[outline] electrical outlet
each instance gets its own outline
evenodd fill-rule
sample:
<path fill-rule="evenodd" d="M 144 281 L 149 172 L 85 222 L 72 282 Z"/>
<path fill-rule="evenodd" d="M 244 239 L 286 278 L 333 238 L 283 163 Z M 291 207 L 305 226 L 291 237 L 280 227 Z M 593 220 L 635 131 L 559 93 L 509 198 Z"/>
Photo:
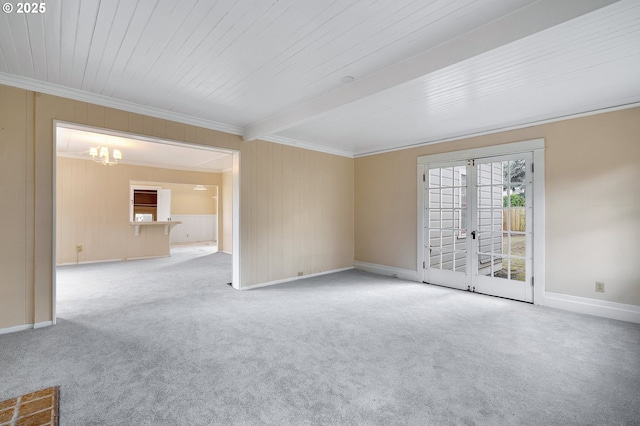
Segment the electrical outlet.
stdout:
<path fill-rule="evenodd" d="M 76 251 L 79 252 L 83 251 L 83 246 L 81 245 L 77 245 L 76 247 Z"/>
<path fill-rule="evenodd" d="M 604 282 L 596 282 L 595 285 L 595 291 L 598 292 L 604 292 L 605 290 L 605 286 Z"/>

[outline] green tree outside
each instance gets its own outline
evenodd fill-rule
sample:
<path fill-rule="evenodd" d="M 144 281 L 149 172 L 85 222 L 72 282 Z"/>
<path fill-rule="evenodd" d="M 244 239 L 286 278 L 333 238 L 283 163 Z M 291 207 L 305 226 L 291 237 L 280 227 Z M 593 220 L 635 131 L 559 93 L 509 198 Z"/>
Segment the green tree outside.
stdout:
<path fill-rule="evenodd" d="M 510 206 L 513 207 L 525 207 L 526 205 L 526 201 L 523 195 L 518 193 L 512 193 L 510 199 L 511 197 L 511 202 Z M 504 194 L 503 199 L 503 207 L 508 207 L 508 196 Z"/>

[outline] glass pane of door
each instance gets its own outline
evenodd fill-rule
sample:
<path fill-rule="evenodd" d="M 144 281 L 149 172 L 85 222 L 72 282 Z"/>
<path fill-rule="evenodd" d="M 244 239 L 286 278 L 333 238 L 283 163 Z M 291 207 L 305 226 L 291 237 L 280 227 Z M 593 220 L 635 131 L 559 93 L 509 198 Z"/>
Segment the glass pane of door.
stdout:
<path fill-rule="evenodd" d="M 424 235 L 429 239 L 425 248 L 425 264 L 434 283 L 466 288 L 465 284 L 468 271 L 467 226 L 468 215 L 467 204 L 467 165 L 453 165 L 445 167 L 428 168 L 425 188 L 426 208 L 425 216 L 428 232 Z"/>
<path fill-rule="evenodd" d="M 526 281 L 526 249 L 527 243 L 526 220 L 526 171 L 527 163 L 526 159 L 509 160 L 489 162 L 477 165 L 476 169 L 477 187 L 477 220 L 478 238 L 477 251 L 478 275 L 488 276 L 507 280 Z"/>

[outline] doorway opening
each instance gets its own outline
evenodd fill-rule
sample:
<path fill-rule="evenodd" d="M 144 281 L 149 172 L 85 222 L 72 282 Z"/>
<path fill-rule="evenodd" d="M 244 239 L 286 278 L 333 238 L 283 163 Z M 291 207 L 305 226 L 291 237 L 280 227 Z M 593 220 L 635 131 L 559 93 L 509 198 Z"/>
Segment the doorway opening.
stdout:
<path fill-rule="evenodd" d="M 56 278 L 58 266 L 74 264 L 98 265 L 107 262 L 170 257 L 177 253 L 182 256 L 200 253 L 220 253 L 220 257 L 226 257 L 229 268 L 228 280 L 235 289 L 240 289 L 239 151 L 185 143 L 59 121 L 54 121 L 54 177 L 53 317 L 56 321 L 57 285 Z"/>

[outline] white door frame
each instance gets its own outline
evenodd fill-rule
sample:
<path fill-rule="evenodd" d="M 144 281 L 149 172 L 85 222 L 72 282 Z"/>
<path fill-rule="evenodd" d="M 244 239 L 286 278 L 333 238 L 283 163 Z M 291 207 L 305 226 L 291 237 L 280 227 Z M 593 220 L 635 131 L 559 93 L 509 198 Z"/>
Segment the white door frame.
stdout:
<path fill-rule="evenodd" d="M 423 176 L 428 164 L 460 161 L 470 159 L 531 152 L 533 157 L 534 172 L 533 177 L 533 255 L 534 263 L 532 276 L 534 280 L 533 303 L 539 305 L 544 305 L 545 277 L 545 192 L 544 139 L 540 138 L 525 141 L 485 147 L 417 157 L 417 257 L 416 262 L 418 280 L 424 282 L 425 271 L 424 264 L 425 231 L 424 210 L 424 187 Z"/>
<path fill-rule="evenodd" d="M 190 143 L 163 138 L 155 137 L 93 126 L 53 119 L 53 163 L 51 180 L 53 188 L 52 239 L 52 325 L 57 323 L 57 310 L 56 253 L 56 206 L 57 202 L 56 185 L 57 163 L 57 127 L 63 127 L 105 134 L 115 136 L 136 139 L 156 143 L 229 153 L 232 157 L 232 279 L 232 287 L 237 290 L 241 289 L 241 279 L 240 260 L 241 256 L 240 231 L 240 151 L 226 148 Z"/>

